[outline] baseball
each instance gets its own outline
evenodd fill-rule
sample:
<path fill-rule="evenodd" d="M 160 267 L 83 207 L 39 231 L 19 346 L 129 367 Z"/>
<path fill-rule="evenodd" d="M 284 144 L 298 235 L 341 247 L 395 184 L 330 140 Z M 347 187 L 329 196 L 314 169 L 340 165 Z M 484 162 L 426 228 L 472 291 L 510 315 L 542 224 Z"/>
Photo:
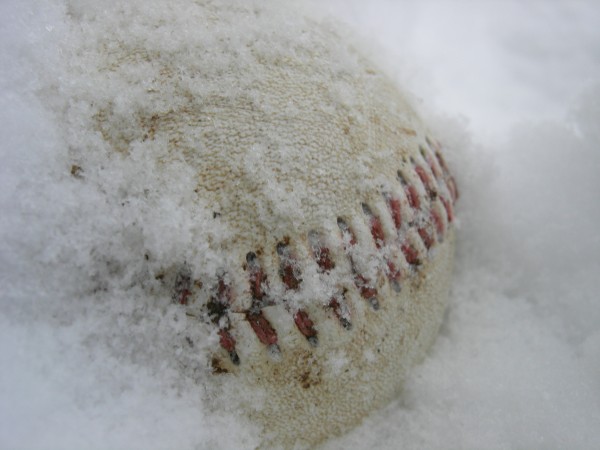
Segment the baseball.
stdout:
<path fill-rule="evenodd" d="M 212 338 L 206 358 L 205 394 L 212 407 L 238 411 L 262 428 L 264 446 L 291 448 L 315 445 L 354 426 L 397 394 L 409 369 L 422 358 L 439 330 L 450 284 L 455 237 L 454 206 L 459 192 L 444 157 L 445 151 L 413 109 L 408 97 L 334 26 L 297 10 L 262 2 L 226 3 L 202 1 L 189 3 L 189 11 L 163 16 L 150 7 L 138 16 L 131 27 L 86 44 L 80 56 L 96 79 L 82 96 L 88 96 L 85 111 L 77 114 L 95 134 L 99 147 L 130 165 L 140 153 L 155 161 L 156 182 L 145 187 L 151 195 L 160 196 L 161 184 L 176 165 L 195 175 L 182 188 L 193 201 L 192 212 L 203 225 L 189 235 L 189 246 L 176 261 L 148 251 L 148 258 L 158 269 L 148 275 L 154 282 L 147 295 L 169 296 L 196 326 L 209 328 Z M 75 151 L 72 175 L 85 177 L 91 160 L 86 149 Z M 201 351 L 192 345 L 183 347 L 184 353 Z"/>

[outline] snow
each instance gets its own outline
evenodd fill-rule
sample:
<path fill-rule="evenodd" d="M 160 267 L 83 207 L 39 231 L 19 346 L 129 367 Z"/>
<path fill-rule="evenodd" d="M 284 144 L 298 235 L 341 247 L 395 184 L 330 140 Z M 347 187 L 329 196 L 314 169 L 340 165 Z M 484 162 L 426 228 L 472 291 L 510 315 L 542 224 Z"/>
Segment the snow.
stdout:
<path fill-rule="evenodd" d="M 600 6 L 593 1 L 551 2 L 350 1 L 332 0 L 319 7 L 353 25 L 378 51 L 375 56 L 422 100 L 422 111 L 454 153 L 450 161 L 457 173 L 460 190 L 460 238 L 453 291 L 443 329 L 429 356 L 413 372 L 401 396 L 353 431 L 324 445 L 325 449 L 466 448 L 595 448 L 600 440 L 600 307 L 597 302 L 600 270 L 600 201 L 600 26 Z M 160 214 L 130 206 L 118 217 L 106 197 L 116 202 L 123 188 L 141 198 L 144 177 L 154 177 L 152 162 L 139 155 L 135 165 L 113 173 L 110 196 L 79 182 L 64 170 L 72 165 L 68 152 L 60 148 L 63 130 L 40 101 L 40 91 L 61 74 L 58 62 L 73 43 L 65 40 L 64 3 L 33 1 L 0 4 L 0 121 L 2 132 L 0 176 L 0 381 L 0 448 L 253 448 L 259 444 L 251 425 L 200 404 L 197 384 L 175 371 L 177 359 L 170 340 L 187 322 L 181 311 L 169 304 L 147 305 L 142 288 L 130 288 L 138 273 L 128 269 L 138 252 L 135 219 L 159 216 L 162 235 L 144 237 L 150 240 L 194 232 L 192 220 L 169 202 L 159 205 Z M 97 285 L 99 266 L 110 254 L 117 259 L 101 267 L 119 272 L 112 285 Z M 70 13 L 81 15 L 101 2 L 76 2 Z M 166 257 L 186 250 L 154 245 Z M 171 183 L 169 195 L 181 198 L 181 184 Z M 180 180 L 189 175 L 182 165 L 176 173 Z M 67 89 L 86 89 L 63 79 Z M 110 248 L 113 235 L 126 236 Z M 155 340 L 155 329 L 164 340 Z"/>

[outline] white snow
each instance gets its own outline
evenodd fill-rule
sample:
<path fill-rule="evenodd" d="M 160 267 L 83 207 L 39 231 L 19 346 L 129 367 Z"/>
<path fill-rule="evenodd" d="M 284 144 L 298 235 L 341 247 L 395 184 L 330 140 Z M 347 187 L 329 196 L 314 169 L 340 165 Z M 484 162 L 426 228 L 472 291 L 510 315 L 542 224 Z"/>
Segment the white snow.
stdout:
<path fill-rule="evenodd" d="M 349 434 L 325 444 L 325 449 L 550 448 L 594 449 L 600 441 L 600 310 L 597 281 L 600 277 L 600 49 L 600 5 L 593 1 L 385 1 L 331 0 L 318 6 L 350 23 L 379 49 L 378 58 L 422 100 L 422 110 L 454 153 L 450 161 L 457 173 L 461 197 L 458 210 L 461 226 L 455 281 L 447 317 L 429 357 L 414 370 L 401 396 Z M 178 373 L 169 337 L 186 325 L 186 316 L 170 304 L 148 305 L 140 300 L 145 293 L 131 285 L 137 274 L 129 264 L 138 256 L 136 214 L 157 216 L 164 236 L 145 235 L 147 240 L 194 231 L 190 219 L 168 202 L 160 204 L 161 215 L 132 206 L 117 217 L 105 198 L 117 199 L 121 188 L 143 195 L 143 177 L 153 177 L 152 164 L 140 155 L 135 165 L 115 174 L 109 197 L 70 176 L 68 152 L 61 148 L 61 127 L 40 103 L 38 92 L 61 73 L 59 50 L 74 44 L 63 40 L 65 6 L 59 1 L 6 1 L 0 4 L 0 374 L 0 447 L 13 449 L 76 448 L 113 448 L 250 449 L 259 444 L 251 426 L 223 413 L 212 412 L 199 402 L 198 385 Z M 103 268 L 119 272 L 112 285 L 98 285 L 98 266 L 88 263 L 115 255 Z M 80 14 L 100 3 L 81 1 L 71 13 Z M 116 232 L 128 248 L 107 248 Z M 186 250 L 154 245 L 165 256 Z M 179 199 L 177 182 L 168 191 Z M 179 177 L 191 176 L 180 166 Z"/>

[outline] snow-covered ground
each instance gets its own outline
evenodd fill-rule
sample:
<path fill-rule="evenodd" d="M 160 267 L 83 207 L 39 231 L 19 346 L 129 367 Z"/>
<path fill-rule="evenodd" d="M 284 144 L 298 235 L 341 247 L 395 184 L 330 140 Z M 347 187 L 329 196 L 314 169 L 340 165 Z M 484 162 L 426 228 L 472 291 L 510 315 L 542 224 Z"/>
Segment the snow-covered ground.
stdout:
<path fill-rule="evenodd" d="M 326 444 L 325 449 L 436 449 L 440 448 L 593 449 L 600 445 L 600 230 L 600 3 L 593 1 L 357 1 L 332 0 L 318 6 L 351 24 L 377 47 L 390 70 L 422 100 L 422 108 L 443 139 L 454 151 L 452 159 L 462 192 L 459 208 L 461 225 L 455 282 L 442 331 L 428 358 L 412 372 L 402 396 L 347 435 Z M 65 23 L 59 1 L 2 1 L 0 9 L 0 448 L 114 448 L 251 449 L 256 441 L 251 428 L 225 415 L 209 414 L 198 402 L 193 385 L 150 356 L 170 352 L 145 331 L 154 326 L 170 327 L 154 312 L 136 310 L 135 298 L 109 299 L 96 291 L 94 305 L 80 300 L 91 295 L 80 283 L 88 256 L 76 250 L 89 247 L 82 221 L 68 222 L 73 210 L 98 218 L 96 193 L 75 191 L 70 176 L 63 176 L 66 154 L 57 150 L 58 128 L 35 92 L 55 74 L 58 48 Z M 114 224 L 107 219 L 93 231 L 106 234 Z M 130 341 L 120 339 L 131 328 Z"/>

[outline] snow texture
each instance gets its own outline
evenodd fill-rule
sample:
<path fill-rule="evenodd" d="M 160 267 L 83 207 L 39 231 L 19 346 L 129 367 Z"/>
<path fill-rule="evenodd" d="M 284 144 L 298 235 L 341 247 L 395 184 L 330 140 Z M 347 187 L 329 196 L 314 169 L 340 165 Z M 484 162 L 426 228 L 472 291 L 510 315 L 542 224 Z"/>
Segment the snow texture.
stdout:
<path fill-rule="evenodd" d="M 453 293 L 442 331 L 428 358 L 412 372 L 400 397 L 353 432 L 325 444 L 324 449 L 397 448 L 596 448 L 600 439 L 600 311 L 597 281 L 600 274 L 600 201 L 600 17 L 600 8 L 594 1 L 564 2 L 451 2 L 333 1 L 318 4 L 323 13 L 335 15 L 355 27 L 381 64 L 422 100 L 423 115 L 453 152 L 451 160 L 461 190 L 459 248 Z M 185 252 L 185 238 L 198 224 L 169 198 L 186 200 L 182 187 L 191 175 L 183 164 L 176 167 L 154 209 L 144 209 L 144 178 L 156 176 L 152 161 L 140 154 L 131 166 L 112 165 L 106 155 L 98 155 L 97 173 L 87 171 L 84 176 L 113 180 L 102 186 L 79 183 L 72 150 L 63 146 L 69 129 L 48 111 L 61 109 L 59 89 L 90 91 L 96 86 L 65 78 L 62 59 L 76 45 L 65 15 L 108 14 L 123 33 L 127 25 L 119 22 L 118 10 L 100 2 L 29 1 L 0 3 L 0 153 L 0 448 L 124 448 L 253 449 L 259 441 L 252 426 L 237 417 L 209 410 L 201 401 L 201 384 L 179 372 L 175 336 L 186 324 L 185 314 L 169 301 L 149 305 L 138 282 L 141 273 L 155 270 L 140 251 L 141 237 L 165 260 Z M 156 4 L 157 14 L 181 14 L 186 2 Z M 157 227 L 141 230 L 136 224 L 150 217 Z M 198 328 L 195 343 L 216 338 Z M 158 35 L 153 38 L 168 48 L 169 38 Z M 202 348 L 197 348 L 198 365 L 202 364 Z"/>

